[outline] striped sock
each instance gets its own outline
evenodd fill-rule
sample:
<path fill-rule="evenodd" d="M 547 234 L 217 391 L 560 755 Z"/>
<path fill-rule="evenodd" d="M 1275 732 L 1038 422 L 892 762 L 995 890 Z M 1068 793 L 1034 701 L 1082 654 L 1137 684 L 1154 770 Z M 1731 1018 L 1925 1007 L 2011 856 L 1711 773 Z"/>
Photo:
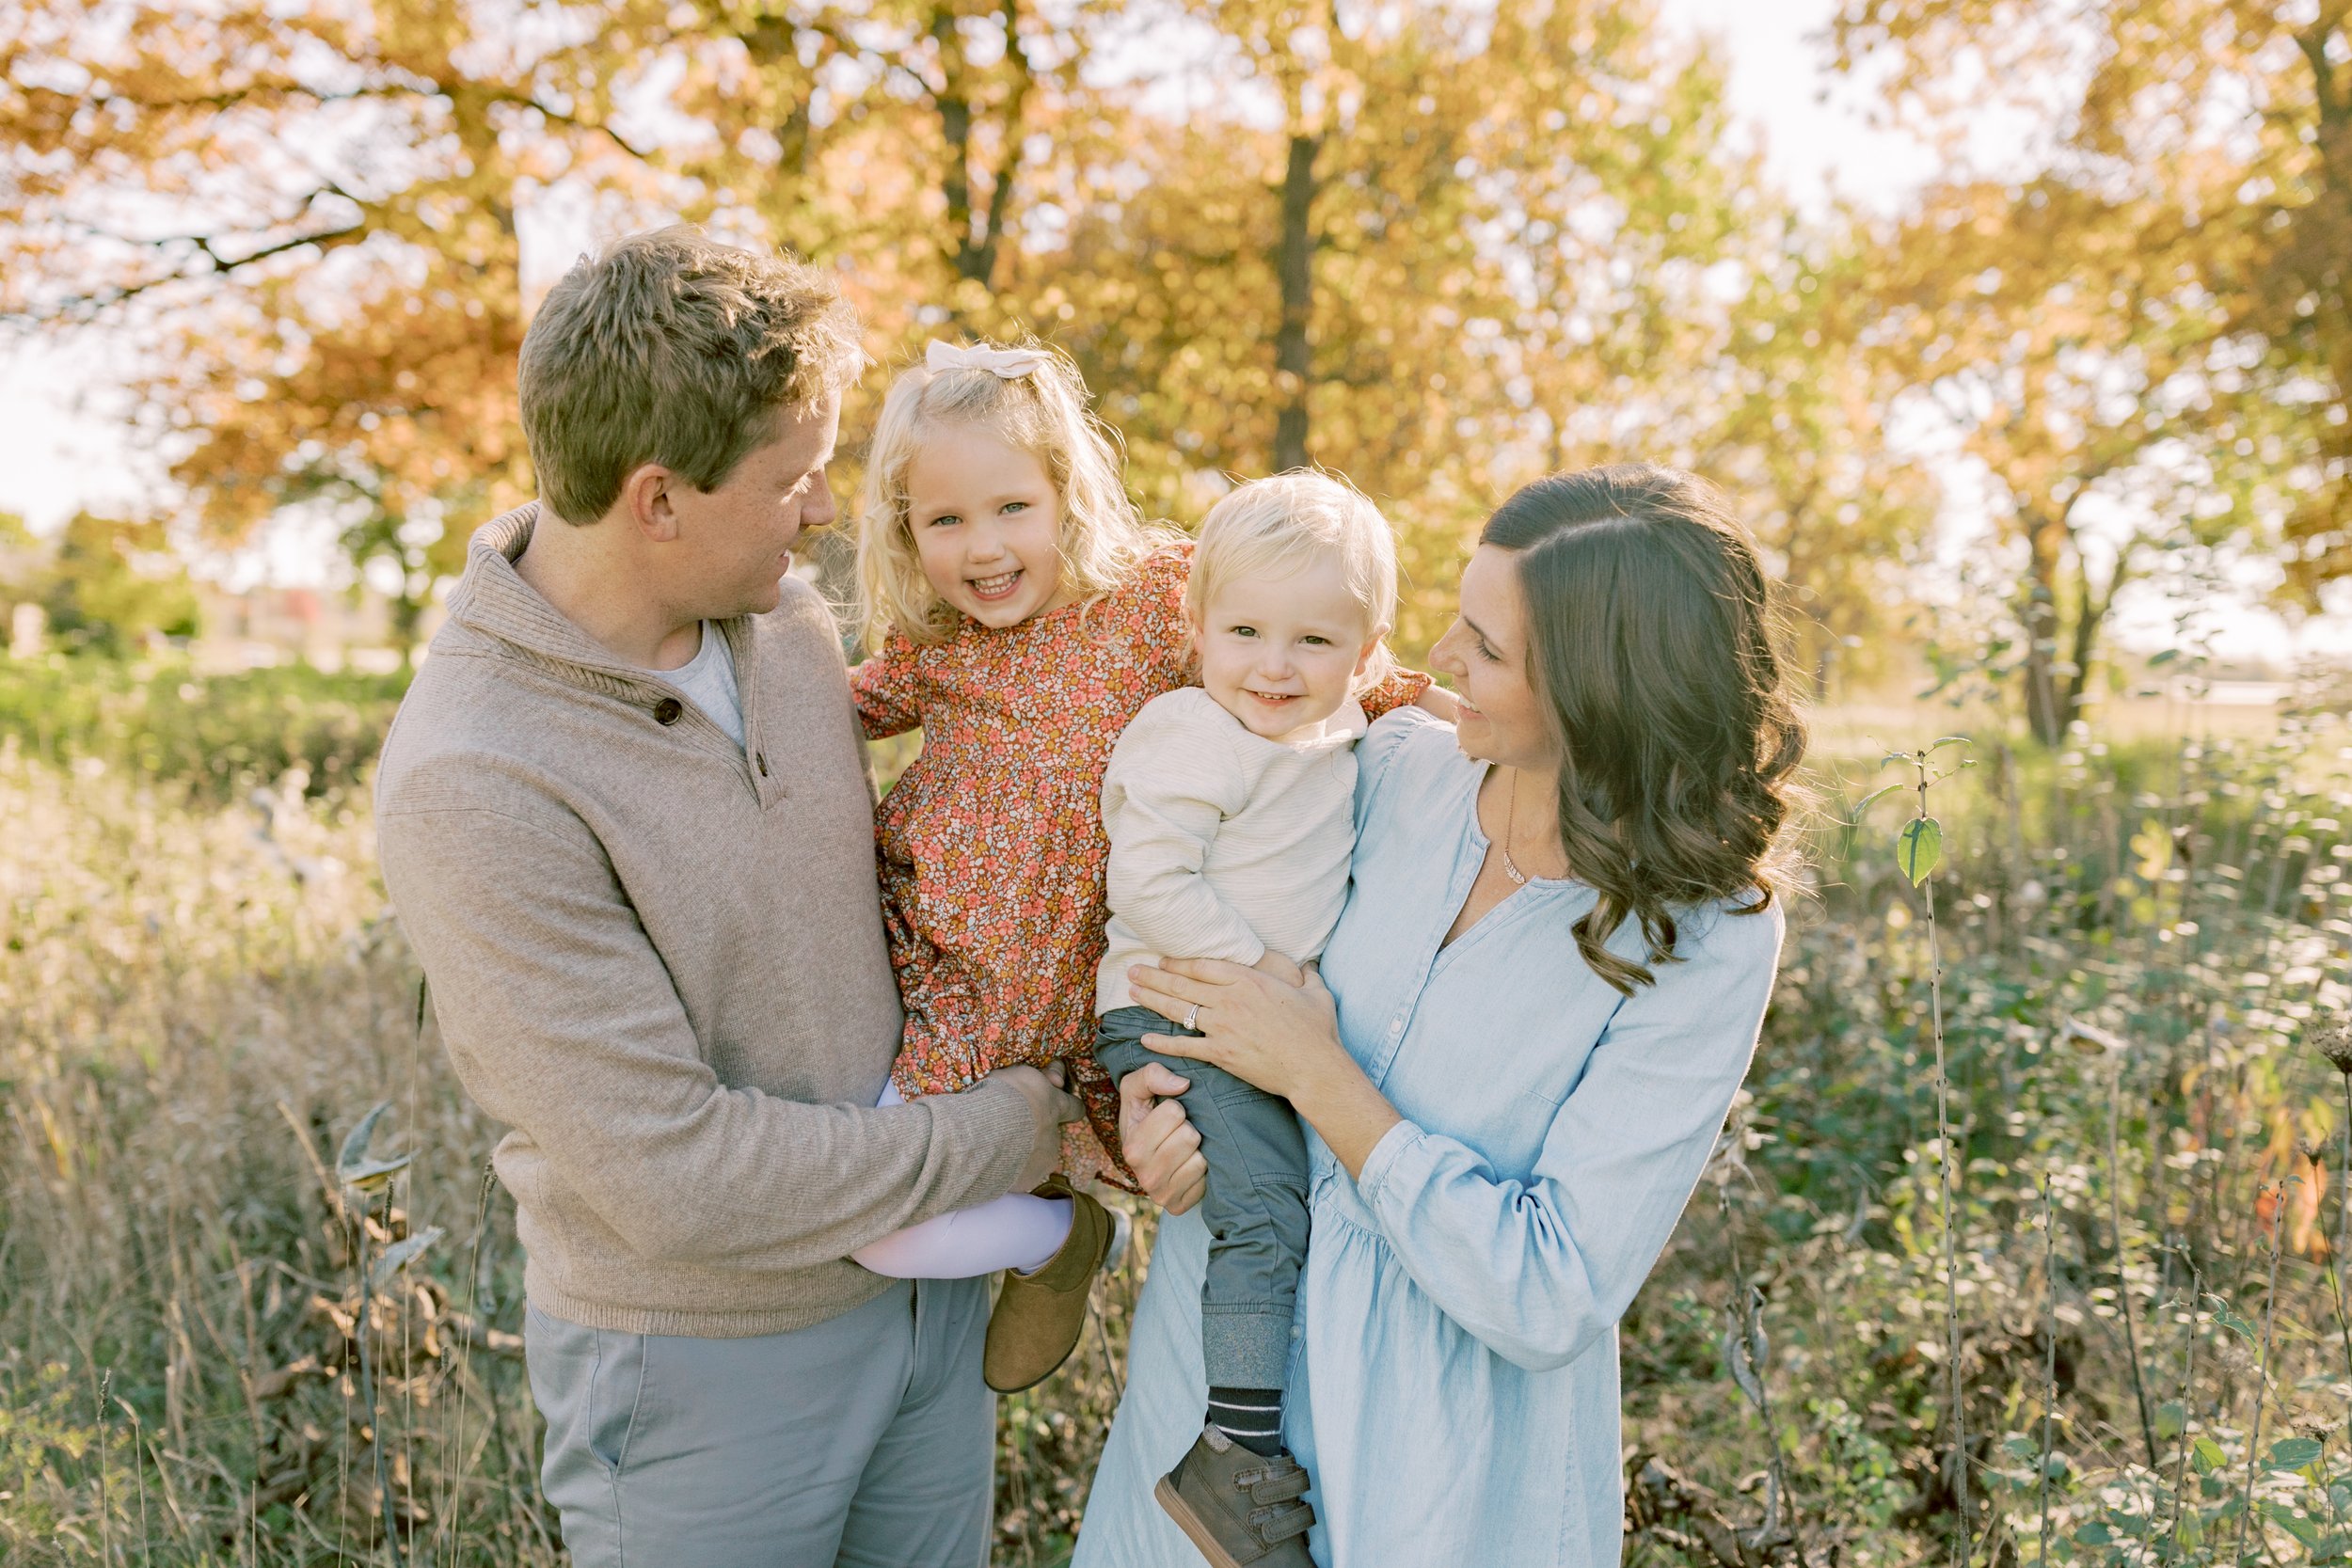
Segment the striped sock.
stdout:
<path fill-rule="evenodd" d="M 1255 1454 L 1270 1457 L 1281 1450 L 1282 1395 L 1279 1388 L 1210 1387 L 1206 1422 Z"/>

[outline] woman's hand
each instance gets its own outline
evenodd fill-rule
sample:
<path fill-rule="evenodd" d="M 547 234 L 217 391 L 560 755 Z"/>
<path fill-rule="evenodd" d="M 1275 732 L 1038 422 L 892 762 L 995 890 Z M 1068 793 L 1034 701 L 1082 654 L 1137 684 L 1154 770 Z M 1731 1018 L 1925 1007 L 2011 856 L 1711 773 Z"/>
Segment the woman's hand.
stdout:
<path fill-rule="evenodd" d="M 1127 972 L 1136 1001 L 1201 1032 L 1201 1037 L 1149 1035 L 1142 1041 L 1156 1052 L 1207 1062 L 1257 1087 L 1289 1101 L 1297 1114 L 1311 1125 L 1351 1177 L 1357 1177 L 1379 1141 L 1403 1119 L 1348 1053 L 1339 1036 L 1334 1000 L 1311 965 L 1295 986 L 1250 968 L 1220 960 L 1166 959 L 1158 966 L 1136 966 Z"/>
<path fill-rule="evenodd" d="M 1204 1196 L 1207 1171 L 1198 1130 L 1193 1127 L 1181 1101 L 1173 1098 L 1189 1087 L 1188 1082 L 1159 1063 L 1150 1063 L 1120 1081 L 1120 1128 L 1123 1157 L 1148 1196 L 1173 1215 L 1191 1210 Z"/>
<path fill-rule="evenodd" d="M 1136 1003 L 1200 1031 L 1204 1037 L 1151 1035 L 1142 1042 L 1154 1051 L 1205 1061 L 1269 1093 L 1290 1099 L 1317 1068 L 1345 1057 L 1338 1034 L 1335 1004 L 1318 975 L 1306 975 L 1296 984 L 1255 969 L 1213 959 L 1166 959 L 1158 967 L 1137 966 L 1128 972 Z"/>

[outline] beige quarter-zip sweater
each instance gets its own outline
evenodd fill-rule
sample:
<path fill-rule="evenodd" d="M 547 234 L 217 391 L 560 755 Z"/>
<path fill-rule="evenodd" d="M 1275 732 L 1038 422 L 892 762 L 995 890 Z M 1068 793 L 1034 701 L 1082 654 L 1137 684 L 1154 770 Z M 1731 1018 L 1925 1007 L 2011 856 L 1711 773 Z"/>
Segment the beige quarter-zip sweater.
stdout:
<path fill-rule="evenodd" d="M 474 537 L 465 576 L 386 742 L 377 781 L 380 863 L 403 927 L 423 964 L 446 1046 L 468 1092 L 510 1131 L 495 1152 L 496 1170 L 516 1202 L 531 1301 L 558 1319 L 624 1332 L 732 1338 L 792 1330 L 868 1301 L 890 1283 L 847 1260 L 850 1252 L 897 1228 L 1006 1192 L 1030 1148 L 1035 1119 L 1019 1091 L 1000 1085 L 876 1110 L 902 1025 L 883 937 L 873 847 L 871 789 L 834 622 L 815 591 L 788 579 L 778 610 L 717 624 L 733 657 L 745 727 L 741 746 L 662 679 L 622 663 L 551 607 L 514 571 L 538 515 L 531 505 L 488 523 Z"/>

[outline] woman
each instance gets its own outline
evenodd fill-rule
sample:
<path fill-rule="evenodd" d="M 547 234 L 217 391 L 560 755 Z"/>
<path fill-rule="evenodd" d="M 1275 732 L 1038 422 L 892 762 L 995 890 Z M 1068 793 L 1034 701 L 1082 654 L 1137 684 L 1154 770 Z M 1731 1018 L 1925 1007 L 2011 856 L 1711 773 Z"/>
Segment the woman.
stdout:
<path fill-rule="evenodd" d="M 1554 476 L 1523 488 L 1493 515 L 1462 578 L 1459 615 L 1431 657 L 1462 699 L 1459 731 L 1412 709 L 1384 718 L 1361 745 L 1353 895 L 1316 979 L 1295 988 L 1233 965 L 1192 960 L 1133 972 L 1139 1003 L 1194 1023 L 1202 1038 L 1153 1038 L 1154 1048 L 1208 1061 L 1290 1101 L 1311 1130 L 1312 1231 L 1291 1370 L 1285 1436 L 1313 1482 L 1312 1559 L 1329 1568 L 1601 1566 L 1619 1560 L 1622 1511 L 1615 1325 L 1674 1228 L 1744 1073 L 1772 983 L 1782 928 L 1780 836 L 1804 731 L 1780 691 L 1768 591 L 1752 545 L 1711 489 L 1687 474 L 1638 464 Z M 1176 1080 L 1150 1068 L 1127 1081 L 1128 1158 L 1169 1211 L 1131 1337 L 1129 1380 L 1087 1513 L 1074 1568 L 1175 1568 L 1200 1560 L 1152 1497 L 1155 1479 L 1194 1442 L 1203 1393 L 1197 1303 L 1206 1236 L 1194 1215 L 1200 1172 L 1167 1094 Z M 1263 1520 L 1267 1564 L 1296 1560 L 1300 1509 L 1279 1480 L 1235 1505 Z"/>

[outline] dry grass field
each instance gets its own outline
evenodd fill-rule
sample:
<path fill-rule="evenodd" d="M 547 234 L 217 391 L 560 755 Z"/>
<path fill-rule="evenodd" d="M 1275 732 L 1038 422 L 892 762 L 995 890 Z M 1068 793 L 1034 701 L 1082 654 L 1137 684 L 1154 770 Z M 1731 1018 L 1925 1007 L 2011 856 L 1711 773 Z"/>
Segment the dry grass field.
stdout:
<path fill-rule="evenodd" d="M 1842 827 L 1883 744 L 1919 743 L 1961 726 L 1934 711 L 1825 712 L 1815 884 L 1799 907 L 1778 1001 L 1732 1133 L 1624 1333 L 1633 1560 L 1652 1563 L 1943 1561 L 1964 1522 L 1972 1562 L 2343 1562 L 2352 1547 L 2351 1340 L 2335 1295 L 2345 1083 L 2313 1043 L 2346 1009 L 2348 734 L 2326 716 L 2139 735 L 2049 756 L 1978 739 L 1968 768 L 1931 787 L 1945 860 L 1918 888 L 1895 871 L 1890 845 L 1911 804 L 1899 794 Z M 505 1198 L 483 1180 L 496 1132 L 454 1087 L 372 867 L 366 807 L 363 755 L 191 780 L 99 728 L 0 751 L 0 1556 L 10 1564 L 537 1563 L 559 1560 L 532 1480 L 538 1436 L 518 1358 L 519 1260 Z M 1101 1327 L 1063 1376 L 1001 1407 L 998 1563 L 1064 1561 L 1117 1387 L 1134 1264 L 1101 1294 Z M 358 1159 L 407 1164 L 368 1192 L 346 1180 Z M 376 1105 L 388 1105 L 364 1152 L 342 1146 Z M 1961 1155 L 1947 1209 L 1942 1150 Z M 1938 1043 L 1951 1088 L 1939 1126 Z"/>

